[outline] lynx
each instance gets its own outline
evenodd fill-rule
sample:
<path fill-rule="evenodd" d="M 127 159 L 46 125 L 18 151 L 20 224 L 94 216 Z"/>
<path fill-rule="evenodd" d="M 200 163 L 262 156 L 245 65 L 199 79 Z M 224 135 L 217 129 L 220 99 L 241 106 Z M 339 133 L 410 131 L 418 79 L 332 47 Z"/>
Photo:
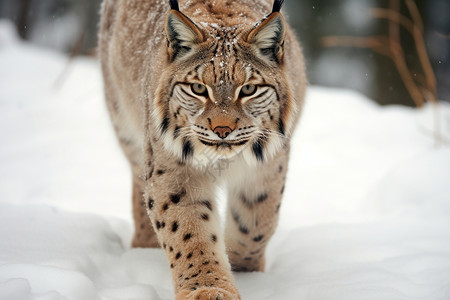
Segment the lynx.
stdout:
<path fill-rule="evenodd" d="M 263 271 L 265 267 L 265 249 L 276 228 L 285 182 L 292 134 L 300 115 L 307 83 L 301 49 L 291 29 L 280 12 L 283 1 L 253 0 L 162 1 L 158 0 L 104 0 L 99 40 L 99 50 L 103 75 L 106 102 L 117 137 L 131 167 L 133 184 L 132 200 L 135 229 L 132 247 L 162 247 L 170 264 L 176 299 L 242 299 L 232 277 L 232 271 Z M 217 186 L 226 188 L 228 198 L 223 232 L 216 197 Z"/>

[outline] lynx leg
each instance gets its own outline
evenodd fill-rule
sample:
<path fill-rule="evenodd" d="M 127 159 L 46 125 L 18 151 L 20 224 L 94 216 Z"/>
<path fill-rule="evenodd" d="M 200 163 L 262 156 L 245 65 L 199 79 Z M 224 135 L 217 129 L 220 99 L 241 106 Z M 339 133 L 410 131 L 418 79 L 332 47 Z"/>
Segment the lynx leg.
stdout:
<path fill-rule="evenodd" d="M 287 166 L 287 154 L 285 154 L 283 159 L 267 164 L 258 168 L 251 173 L 243 176 L 249 180 L 241 180 L 239 184 L 235 183 L 230 186 L 228 203 L 226 233 L 226 242 L 229 259 L 234 271 L 264 271 L 265 267 L 265 250 L 270 238 L 273 234 L 277 226 L 279 211 L 282 195 L 284 191 L 284 185 Z"/>
<path fill-rule="evenodd" d="M 133 215 L 135 226 L 135 231 L 132 242 L 132 247 L 151 248 L 155 248 L 159 247 L 158 239 L 151 223 L 147 214 L 142 188 L 138 185 L 138 180 L 134 179 L 133 182 L 132 201 L 133 211 Z"/>
<path fill-rule="evenodd" d="M 173 168 L 162 169 L 162 174 L 152 177 L 146 186 L 146 201 L 149 215 L 157 234 L 159 241 L 163 248 L 169 261 L 176 293 L 176 299 L 195 299 L 228 300 L 241 299 L 234 283 L 230 267 L 225 250 L 224 238 L 221 231 L 217 206 L 214 200 L 214 194 L 210 178 L 202 173 L 194 171 L 190 168 L 178 165 Z"/>

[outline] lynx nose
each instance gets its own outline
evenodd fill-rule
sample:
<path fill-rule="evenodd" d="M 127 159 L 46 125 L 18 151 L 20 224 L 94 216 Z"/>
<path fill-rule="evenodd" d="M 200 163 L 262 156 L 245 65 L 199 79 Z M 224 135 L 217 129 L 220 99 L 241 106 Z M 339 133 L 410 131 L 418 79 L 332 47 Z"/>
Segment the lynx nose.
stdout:
<path fill-rule="evenodd" d="M 220 138 L 224 139 L 233 131 L 230 127 L 226 126 L 216 126 L 218 127 L 214 128 L 213 132 L 219 136 Z"/>

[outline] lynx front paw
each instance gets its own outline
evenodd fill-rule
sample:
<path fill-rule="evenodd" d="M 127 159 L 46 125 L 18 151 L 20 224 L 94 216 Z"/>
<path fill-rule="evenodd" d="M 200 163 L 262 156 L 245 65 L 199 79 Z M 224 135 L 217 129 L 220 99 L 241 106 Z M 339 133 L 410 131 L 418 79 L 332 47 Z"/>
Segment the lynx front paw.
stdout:
<path fill-rule="evenodd" d="M 221 288 L 209 287 L 198 288 L 198 289 L 194 291 L 182 291 L 177 294 L 176 300 L 241 300 L 241 298 L 237 291 L 231 292 Z"/>

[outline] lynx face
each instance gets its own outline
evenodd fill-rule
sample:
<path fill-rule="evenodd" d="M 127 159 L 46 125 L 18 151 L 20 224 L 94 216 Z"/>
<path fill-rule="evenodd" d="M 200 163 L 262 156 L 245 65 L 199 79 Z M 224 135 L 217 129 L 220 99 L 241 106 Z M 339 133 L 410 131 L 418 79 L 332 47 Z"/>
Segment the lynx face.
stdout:
<path fill-rule="evenodd" d="M 292 122 L 290 115 L 295 108 L 293 100 L 285 79 L 283 57 L 284 20 L 280 13 L 273 15 L 254 28 L 243 27 L 216 28 L 215 24 L 202 23 L 198 25 L 179 12 L 171 11 L 167 17 L 166 28 L 168 39 L 167 51 L 170 67 L 161 78 L 156 101 L 157 107 L 155 119 L 159 121 L 159 129 L 167 150 L 172 151 L 183 161 L 189 161 L 195 164 L 209 164 L 221 159 L 230 158 L 241 153 L 248 163 L 260 163 L 273 156 L 283 144 Z"/>

